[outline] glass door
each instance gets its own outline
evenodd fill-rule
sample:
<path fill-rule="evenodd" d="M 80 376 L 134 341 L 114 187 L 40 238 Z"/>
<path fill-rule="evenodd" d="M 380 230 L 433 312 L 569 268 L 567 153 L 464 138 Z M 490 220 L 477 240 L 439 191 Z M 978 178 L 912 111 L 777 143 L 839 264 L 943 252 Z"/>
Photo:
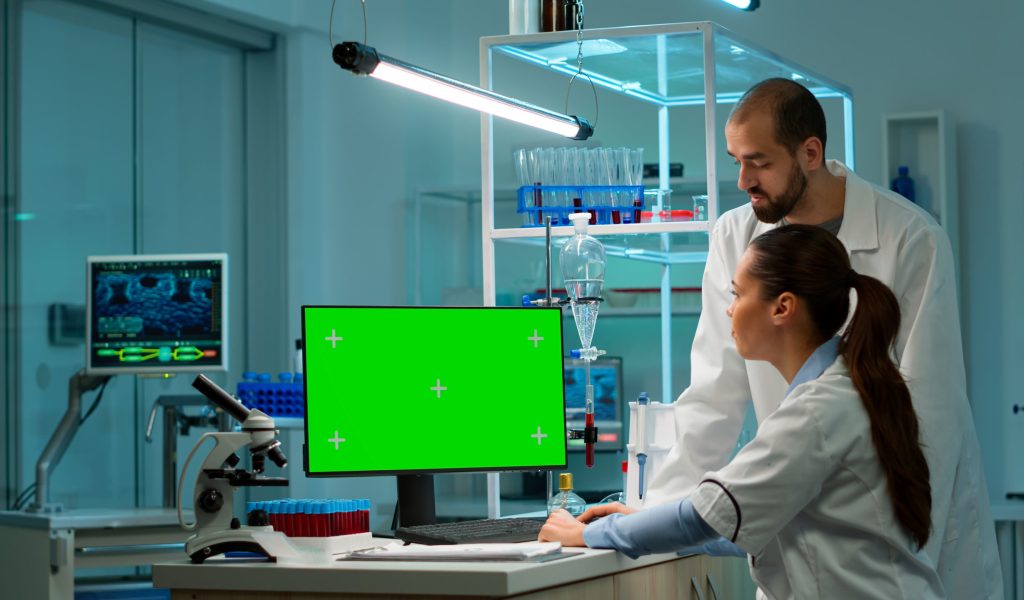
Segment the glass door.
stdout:
<path fill-rule="evenodd" d="M 5 368 L 5 421 L 8 506 L 34 479 L 35 463 L 67 407 L 67 380 L 84 365 L 83 337 L 75 324 L 85 303 L 85 259 L 88 255 L 221 252 L 229 253 L 230 373 L 243 369 L 246 325 L 246 53 L 243 48 L 129 15 L 108 12 L 62 0 L 29 0 L 4 4 L 8 19 L 18 18 L 17 86 L 6 88 L 16 95 L 18 142 L 4 148 L 17 154 L 14 193 L 5 200 L 4 247 L 15 251 L 4 259 Z M 72 508 L 160 506 L 163 460 L 159 422 L 152 445 L 142 441 L 149 406 L 162 394 L 193 393 L 189 378 L 150 381 L 119 375 L 107 384 L 101 404 L 83 425 L 50 479 L 50 500 Z M 193 428 L 193 436 L 178 440 L 185 453 L 202 431 Z M 97 396 L 91 391 L 82 400 L 86 410 Z M 59 314 L 71 317 L 60 327 L 54 316 Z"/>

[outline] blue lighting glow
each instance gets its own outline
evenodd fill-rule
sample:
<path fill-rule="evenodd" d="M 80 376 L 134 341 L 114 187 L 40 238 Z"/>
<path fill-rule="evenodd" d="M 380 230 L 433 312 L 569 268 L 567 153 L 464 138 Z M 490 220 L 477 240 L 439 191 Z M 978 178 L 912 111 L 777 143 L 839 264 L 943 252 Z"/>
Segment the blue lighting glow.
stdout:
<path fill-rule="evenodd" d="M 703 94 L 668 96 L 645 89 L 640 82 L 633 80 L 623 81 L 583 68 L 583 75 L 590 78 L 595 85 L 663 107 L 692 106 L 700 106 L 705 104 Z M 545 67 L 568 76 L 577 75 L 577 65 L 563 62 L 552 62 L 533 52 L 512 46 L 500 46 L 496 48 L 509 56 Z M 809 86 L 810 91 L 818 98 L 842 98 L 843 94 L 831 88 L 820 86 Z M 732 104 L 738 101 L 743 92 L 723 92 L 716 95 L 716 103 L 721 104 Z M 747 51 L 733 44 L 729 51 L 734 55 L 744 55 Z M 793 77 L 803 77 L 794 72 Z"/>

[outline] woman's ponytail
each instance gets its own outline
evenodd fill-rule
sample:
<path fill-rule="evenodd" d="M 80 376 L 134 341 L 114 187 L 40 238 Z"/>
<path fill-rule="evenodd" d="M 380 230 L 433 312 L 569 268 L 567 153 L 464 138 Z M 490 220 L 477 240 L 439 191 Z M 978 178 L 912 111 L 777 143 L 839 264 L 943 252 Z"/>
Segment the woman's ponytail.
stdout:
<path fill-rule="evenodd" d="M 841 338 L 840 351 L 870 419 L 872 440 L 888 483 L 888 489 L 896 517 L 920 548 L 929 538 L 931 527 L 931 497 L 929 468 L 921 448 L 918 420 L 906 384 L 893 360 L 891 352 L 900 324 L 899 304 L 890 289 L 877 279 L 853 272 L 845 249 L 835 236 L 819 227 L 803 225 L 787 225 L 762 234 L 750 243 L 755 255 L 750 268 L 750 274 L 760 282 L 763 297 L 770 299 L 789 291 L 804 301 L 822 343 L 836 335 L 849 315 L 849 289 L 857 291 L 857 306 L 850 323 Z"/>
<path fill-rule="evenodd" d="M 841 339 L 840 351 L 848 367 L 851 378 L 870 417 L 872 439 L 889 484 L 888 488 L 896 516 L 920 547 L 924 546 L 930 534 L 931 497 L 929 468 L 921 447 L 918 421 L 905 380 L 890 356 L 900 321 L 899 305 L 894 295 L 885 284 L 870 276 L 855 274 L 853 286 L 857 293 L 857 305 L 852 319 Z"/>

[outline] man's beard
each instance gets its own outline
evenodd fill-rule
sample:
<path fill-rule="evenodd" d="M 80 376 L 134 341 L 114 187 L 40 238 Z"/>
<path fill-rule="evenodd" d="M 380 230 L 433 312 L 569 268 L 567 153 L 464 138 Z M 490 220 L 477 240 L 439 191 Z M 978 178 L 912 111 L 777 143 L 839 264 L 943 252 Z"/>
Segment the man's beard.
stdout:
<path fill-rule="evenodd" d="M 756 217 L 762 222 L 773 224 L 778 222 L 788 215 L 805 194 L 807 186 L 807 180 L 798 163 L 794 162 L 785 190 L 778 197 L 771 197 L 758 187 L 751 188 L 746 191 L 751 195 L 759 195 L 765 198 L 765 201 L 752 207 Z"/>

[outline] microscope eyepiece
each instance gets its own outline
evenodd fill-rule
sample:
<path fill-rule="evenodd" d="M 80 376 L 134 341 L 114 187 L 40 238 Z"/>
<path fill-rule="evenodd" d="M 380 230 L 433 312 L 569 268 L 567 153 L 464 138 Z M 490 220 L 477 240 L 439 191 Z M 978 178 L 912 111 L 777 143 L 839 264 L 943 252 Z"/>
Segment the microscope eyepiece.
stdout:
<path fill-rule="evenodd" d="M 244 423 L 249 414 L 249 409 L 204 375 L 199 373 L 191 385 L 204 395 L 212 402 L 224 410 L 240 423 Z"/>

